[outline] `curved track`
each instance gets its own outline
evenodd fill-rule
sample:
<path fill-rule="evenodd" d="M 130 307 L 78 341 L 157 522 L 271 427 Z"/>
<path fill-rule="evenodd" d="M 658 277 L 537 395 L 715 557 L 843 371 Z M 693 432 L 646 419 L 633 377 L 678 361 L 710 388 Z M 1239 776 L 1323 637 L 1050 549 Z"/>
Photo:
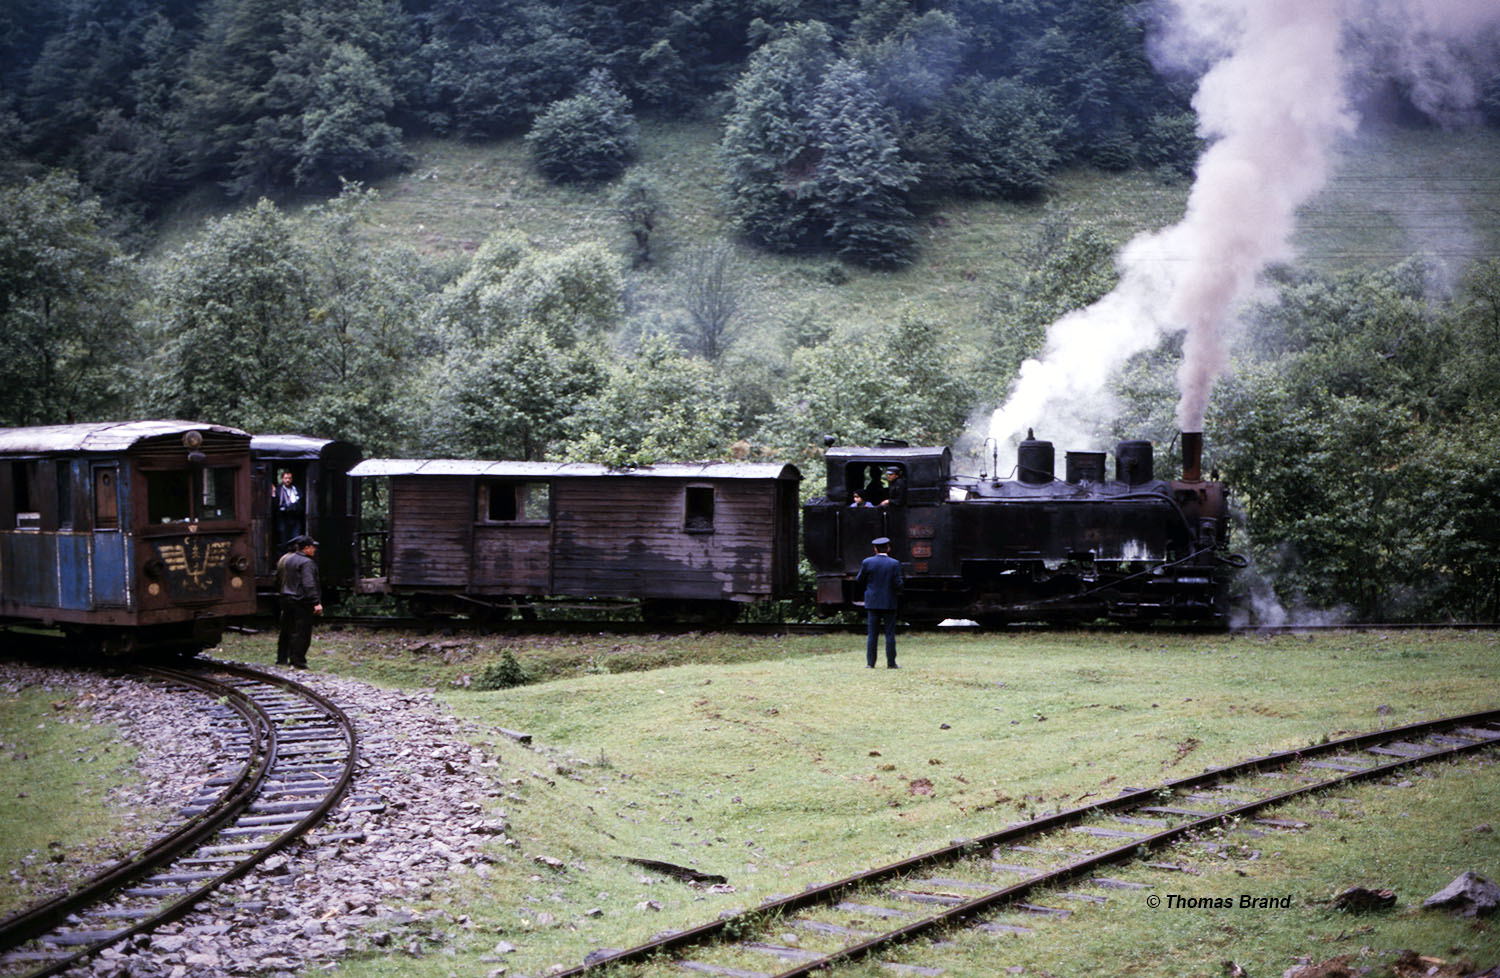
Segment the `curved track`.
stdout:
<path fill-rule="evenodd" d="M 1025 932 L 1026 926 L 989 919 L 1006 912 L 1066 917 L 1067 909 L 1030 904 L 1027 897 L 1043 888 L 1076 883 L 1089 892 L 1063 894 L 1069 899 L 1102 902 L 1108 898 L 1096 891 L 1143 886 L 1096 876 L 1100 870 L 1239 820 L 1251 820 L 1273 829 L 1297 829 L 1302 824 L 1261 816 L 1265 810 L 1297 797 L 1500 744 L 1500 709 L 1370 733 L 1256 758 L 1149 788 L 1128 788 L 1115 798 L 1049 815 L 830 883 L 625 950 L 601 949 L 560 978 L 608 973 L 616 977 L 668 963 L 680 970 L 736 978 L 768 978 L 774 965 L 776 978 L 803 978 L 845 963 L 873 957 L 916 938 L 959 925 L 999 933 Z M 906 974 L 937 975 L 940 969 L 882 961 Z M 794 947 L 780 937 L 790 932 L 800 935 Z"/>
<path fill-rule="evenodd" d="M 146 849 L 118 863 L 69 892 L 0 920 L 0 972 L 37 978 L 61 972 L 107 946 L 179 918 L 217 888 L 237 878 L 317 824 L 347 791 L 359 756 L 353 723 L 335 704 L 310 689 L 283 677 L 208 660 L 190 668 L 140 667 L 134 671 L 149 680 L 170 683 L 194 691 L 216 725 L 226 728 L 240 753 L 179 812 L 177 825 Z"/>

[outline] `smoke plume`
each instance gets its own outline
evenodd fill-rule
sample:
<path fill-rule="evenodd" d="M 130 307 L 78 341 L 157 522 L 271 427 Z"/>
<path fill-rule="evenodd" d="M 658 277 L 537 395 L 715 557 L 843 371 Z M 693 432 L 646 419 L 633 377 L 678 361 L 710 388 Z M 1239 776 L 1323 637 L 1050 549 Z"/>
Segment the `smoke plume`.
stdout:
<path fill-rule="evenodd" d="M 1051 324 L 1042 356 L 1023 364 L 1011 397 L 991 418 L 990 436 L 1009 443 L 1030 425 L 1076 438 L 1109 409 L 1100 401 L 1111 373 L 1127 358 L 1155 344 L 1167 331 L 1184 333 L 1177 416 L 1179 430 L 1200 431 L 1213 383 L 1226 367 L 1225 339 L 1240 305 L 1252 294 L 1261 271 L 1270 263 L 1289 260 L 1297 210 L 1326 183 L 1336 142 L 1357 126 L 1349 101 L 1352 74 L 1397 78 L 1413 103 L 1439 121 L 1460 123 L 1477 102 L 1476 68 L 1494 62 L 1477 41 L 1500 21 L 1500 4 L 1484 0 L 1167 0 L 1151 50 L 1160 67 L 1195 70 L 1201 77 L 1193 102 L 1207 148 L 1200 159 L 1184 217 L 1174 226 L 1135 238 L 1119 255 L 1120 284 L 1099 302 Z"/>

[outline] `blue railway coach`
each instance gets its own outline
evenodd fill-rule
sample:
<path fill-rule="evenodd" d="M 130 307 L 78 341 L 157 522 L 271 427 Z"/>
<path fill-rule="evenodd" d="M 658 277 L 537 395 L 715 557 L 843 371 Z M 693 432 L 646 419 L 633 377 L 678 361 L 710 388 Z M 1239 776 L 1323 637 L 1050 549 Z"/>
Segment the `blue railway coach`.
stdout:
<path fill-rule="evenodd" d="M 165 646 L 193 652 L 218 642 L 225 619 L 256 612 L 252 530 L 250 435 L 236 429 L 188 421 L 153 420 L 0 429 L 0 619 L 58 627 L 96 647 L 118 652 Z"/>

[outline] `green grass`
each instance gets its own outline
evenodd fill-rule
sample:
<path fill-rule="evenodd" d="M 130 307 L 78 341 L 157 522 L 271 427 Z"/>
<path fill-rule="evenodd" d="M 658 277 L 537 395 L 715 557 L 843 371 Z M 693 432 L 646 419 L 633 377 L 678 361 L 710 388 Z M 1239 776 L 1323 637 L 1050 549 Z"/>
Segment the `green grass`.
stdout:
<path fill-rule="evenodd" d="M 500 850 L 488 881 L 464 875 L 416 909 L 469 915 L 467 928 L 441 928 L 442 958 L 392 959 L 372 951 L 340 966 L 348 976 L 474 972 L 497 965 L 479 959 L 500 940 L 518 948 L 496 958 L 514 974 L 537 975 L 601 947 L 620 947 L 742 907 L 1123 788 L 1159 783 L 1212 766 L 1361 731 L 1495 705 L 1500 666 L 1491 634 L 1393 632 L 1267 637 L 1062 633 L 918 635 L 904 639 L 901 671 L 864 670 L 859 636 L 771 639 L 586 637 L 540 641 L 320 633 L 313 666 L 436 688 L 452 711 L 487 728 L 523 729 L 536 739 L 529 749 L 492 736 L 515 849 Z M 1412 786 L 1372 785 L 1290 807 L 1315 827 L 1253 840 L 1260 859 L 1225 861 L 1190 850 L 1173 853 L 1201 870 L 1192 878 L 1131 867 L 1112 874 L 1154 883 L 1157 894 L 1293 896 L 1294 909 L 1253 912 L 1147 911 L 1136 894 L 1123 894 L 1024 943 L 959 934 L 954 950 L 911 952 L 958 975 L 992 975 L 998 947 L 1030 973 L 1220 974 L 1220 960 L 1235 959 L 1255 974 L 1280 974 L 1297 954 L 1324 958 L 1371 946 L 1371 965 L 1387 949 L 1410 946 L 1428 955 L 1500 959 L 1493 927 L 1413 911 L 1412 906 L 1467 868 L 1500 878 L 1500 842 L 1477 828 L 1500 812 L 1500 768 L 1493 757 L 1404 777 Z M 501 691 L 477 692 L 455 686 L 504 650 L 533 672 L 566 678 Z M 1398 911 L 1351 920 L 1318 902 L 1351 885 L 1392 886 L 1403 898 Z M 734 892 L 719 895 L 664 879 L 615 858 L 659 859 L 727 877 Z M 269 655 L 269 638 L 239 638 L 229 652 L 251 658 Z M 610 671 L 614 655 L 660 666 L 649 671 Z M 430 643 L 427 652 L 393 651 L 412 641 Z M 537 863 L 538 855 L 562 861 L 560 871 Z M 1332 806 L 1340 813 L 1331 821 L 1311 813 Z"/>
<path fill-rule="evenodd" d="M 985 321 L 996 298 L 1019 282 L 1026 243 L 1049 208 L 1063 208 L 1122 244 L 1141 231 L 1163 227 L 1181 219 L 1189 186 L 1163 183 L 1148 174 L 1076 170 L 1059 174 L 1046 202 L 1021 204 L 956 200 L 943 202 L 921 218 L 921 250 L 914 265 L 896 272 L 871 272 L 847 265 L 848 282 L 835 286 L 826 279 L 829 256 L 777 256 L 741 245 L 739 255 L 749 286 L 744 315 L 747 333 L 773 346 L 785 324 L 808 321 L 861 328 L 911 311 L 964 332 Z M 1500 200 L 1491 162 L 1500 152 L 1500 132 L 1480 129 L 1451 132 L 1370 128 L 1341 149 L 1327 188 L 1304 208 L 1295 245 L 1307 264 L 1325 270 L 1386 265 L 1424 249 L 1455 262 L 1500 254 L 1500 228 L 1491 217 Z M 590 188 L 552 186 L 533 170 L 520 138 L 480 144 L 430 140 L 411 146 L 416 162 L 409 172 L 380 182 L 377 234 L 435 256 L 462 257 L 498 229 L 518 229 L 539 247 L 556 250 L 586 239 L 600 239 L 625 253 L 629 246 L 623 226 L 608 207 L 614 184 Z M 659 261 L 632 276 L 632 304 L 638 313 L 671 309 L 671 292 L 682 252 L 705 241 L 738 239 L 720 201 L 716 153 L 720 129 L 710 122 L 644 120 L 637 168 L 656 178 L 669 207 L 654 236 Z"/>
<path fill-rule="evenodd" d="M 1500 638 L 1490 633 L 1342 633 L 1277 637 L 1108 633 L 926 634 L 903 637 L 902 671 L 864 670 L 861 637 L 581 636 L 547 639 L 318 629 L 312 667 L 406 688 L 431 688 L 500 761 L 492 783 L 474 785 L 508 821 L 515 848 L 495 845 L 486 877 L 460 867 L 409 908 L 419 915 L 393 945 L 422 947 L 420 957 L 357 943 L 336 973 L 352 978 L 490 973 L 537 976 L 601 947 L 624 947 L 783 894 L 1133 786 L 1151 785 L 1247 757 L 1449 713 L 1494 707 L 1500 685 Z M 1021 965 L 1027 974 L 1219 975 L 1229 959 L 1256 975 L 1277 975 L 1301 955 L 1320 960 L 1351 953 L 1380 976 L 1400 947 L 1437 957 L 1500 963 L 1496 925 L 1416 910 L 1418 903 L 1467 868 L 1500 878 L 1500 759 L 1492 754 L 1290 804 L 1281 814 L 1313 823 L 1307 831 L 1241 839 L 1258 858 L 1220 859 L 1189 843 L 1167 857 L 1199 870 L 1192 876 L 1127 865 L 1110 874 L 1152 884 L 1155 895 L 1293 898 L 1285 910 L 1151 910 L 1140 893 L 1120 893 L 1102 907 L 1080 907 L 1070 922 L 1041 922 L 1028 940 L 955 933 L 951 945 L 904 950 L 902 959 L 943 966 L 955 978 Z M 37 775 L 105 755 L 109 732 L 74 724 L 49 748 L 55 697 L 31 690 L 3 704 L 5 806 Z M 56 838 L 56 825 L 28 842 L 15 842 L 58 811 L 83 819 L 82 837 L 110 832 L 100 786 L 75 774 L 37 809 L 0 808 L 0 832 L 10 864 L 31 875 L 24 854 Z M 1351 885 L 1395 888 L 1401 901 L 1393 911 L 1356 916 L 1334 912 L 1325 900 Z M 476 691 L 461 684 L 508 652 L 540 682 L 506 690 Z M 732 893 L 692 888 L 620 858 L 651 858 L 726 876 Z M 234 635 L 218 655 L 253 662 L 271 660 L 272 635 Z M 531 747 L 508 741 L 496 728 L 528 731 Z M 49 761 L 16 765 L 16 750 Z"/>
<path fill-rule="evenodd" d="M 117 729 L 92 723 L 73 692 L 31 687 L 0 694 L 0 866 L 19 869 L 24 883 L 11 878 L 0 889 L 0 915 L 36 901 L 93 860 L 110 853 L 117 834 L 126 828 L 125 812 L 112 809 L 107 801 L 111 789 L 139 779 L 132 766 L 137 750 L 119 738 Z"/>

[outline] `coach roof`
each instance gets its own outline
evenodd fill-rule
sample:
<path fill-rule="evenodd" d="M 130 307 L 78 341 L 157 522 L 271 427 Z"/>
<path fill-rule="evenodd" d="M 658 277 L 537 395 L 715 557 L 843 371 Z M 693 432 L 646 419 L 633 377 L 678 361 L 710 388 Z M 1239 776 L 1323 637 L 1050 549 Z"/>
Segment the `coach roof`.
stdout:
<path fill-rule="evenodd" d="M 127 451 L 142 440 L 184 434 L 190 431 L 205 432 L 248 438 L 248 434 L 241 430 L 224 426 L 180 420 L 144 420 L 123 422 L 103 422 L 21 428 L 0 429 L 0 455 L 82 452 L 107 454 Z"/>
<path fill-rule="evenodd" d="M 570 463 L 445 459 L 424 460 L 406 459 L 368 459 L 349 470 L 350 477 L 391 476 L 441 476 L 531 479 L 599 477 L 646 477 L 696 479 L 800 480 L 802 474 L 791 464 L 715 462 L 691 463 L 666 463 L 639 467 L 617 468 L 595 463 Z"/>

